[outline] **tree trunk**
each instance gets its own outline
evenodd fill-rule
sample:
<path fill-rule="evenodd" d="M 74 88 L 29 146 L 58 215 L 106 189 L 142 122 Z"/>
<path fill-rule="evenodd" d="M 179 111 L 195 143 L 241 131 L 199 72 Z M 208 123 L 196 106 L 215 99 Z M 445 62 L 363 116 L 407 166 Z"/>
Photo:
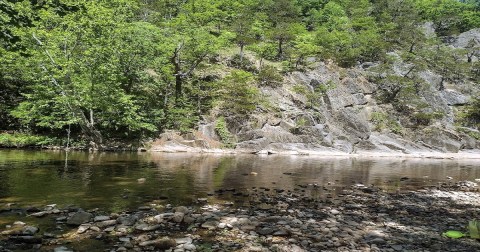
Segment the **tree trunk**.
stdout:
<path fill-rule="evenodd" d="M 182 90 L 183 78 L 181 70 L 180 62 L 179 61 L 179 57 L 178 53 L 179 53 L 178 49 L 176 49 L 173 56 L 170 59 L 170 60 L 174 67 L 175 83 L 175 102 L 178 102 L 182 95 Z"/>
<path fill-rule="evenodd" d="M 242 42 L 240 45 L 240 64 L 244 63 L 243 62 L 244 52 L 244 45 Z"/>
<path fill-rule="evenodd" d="M 180 74 L 176 74 L 175 79 L 175 100 L 177 103 L 182 96 L 182 88 L 183 80 L 181 75 Z"/>
<path fill-rule="evenodd" d="M 281 59 L 283 58 L 283 39 L 279 39 L 278 44 L 278 58 Z"/>
<path fill-rule="evenodd" d="M 94 149 L 101 149 L 102 147 L 103 142 L 103 138 L 100 132 L 95 128 L 93 124 L 91 124 L 83 112 L 80 108 L 74 108 L 74 114 L 82 120 L 78 121 L 83 133 L 89 138 L 91 147 Z"/>

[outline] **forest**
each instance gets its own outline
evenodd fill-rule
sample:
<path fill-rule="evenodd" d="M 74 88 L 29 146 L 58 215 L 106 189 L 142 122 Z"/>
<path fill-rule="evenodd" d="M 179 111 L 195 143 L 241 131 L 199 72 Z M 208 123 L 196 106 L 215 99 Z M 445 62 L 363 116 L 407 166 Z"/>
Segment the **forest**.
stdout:
<path fill-rule="evenodd" d="M 467 48 L 457 49 L 445 44 L 452 36 L 480 27 L 480 1 L 472 0 L 201 0 L 2 0 L 0 5 L 0 143 L 4 146 L 35 145 L 70 145 L 98 147 L 114 143 L 139 143 L 154 138 L 166 130 L 189 131 L 214 110 L 215 116 L 241 122 L 260 109 L 268 110 L 269 106 L 262 101 L 259 90 L 261 86 L 280 86 L 286 74 L 296 71 L 307 71 L 313 62 L 332 62 L 342 68 L 353 68 L 365 64 L 377 64 L 377 74 L 368 77 L 380 87 L 376 95 L 390 102 L 397 102 L 419 83 L 418 73 L 426 69 L 442 75 L 442 80 L 452 83 L 467 81 L 480 84 L 480 41 L 472 40 Z M 473 94 L 473 99 L 465 110 L 462 123 L 478 129 L 480 125 L 480 97 Z M 394 74 L 392 51 L 412 67 L 403 75 Z M 426 31 L 425 24 L 431 25 L 434 35 Z"/>

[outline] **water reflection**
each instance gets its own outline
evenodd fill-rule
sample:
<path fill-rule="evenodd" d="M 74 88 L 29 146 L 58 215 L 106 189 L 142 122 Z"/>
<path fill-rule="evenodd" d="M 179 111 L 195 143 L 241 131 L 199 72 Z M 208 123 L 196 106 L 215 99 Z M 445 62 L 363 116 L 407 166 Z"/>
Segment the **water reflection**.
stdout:
<path fill-rule="evenodd" d="M 379 186 L 390 190 L 403 189 L 411 189 L 425 185 L 434 185 L 448 176 L 455 180 L 473 180 L 480 177 L 480 165 L 474 160 L 397 159 L 388 158 L 374 159 L 314 157 L 305 156 L 201 155 L 197 154 L 131 153 L 100 153 L 70 152 L 67 157 L 65 152 L 55 151 L 35 151 L 1 150 L 0 155 L 0 203 L 15 202 L 21 205 L 42 205 L 54 203 L 65 205 L 72 204 L 86 208 L 100 208 L 110 211 L 120 211 L 127 208 L 134 208 L 148 201 L 161 199 L 164 203 L 189 204 L 199 197 L 206 197 L 219 190 L 247 192 L 260 187 L 274 189 L 291 190 L 298 189 L 298 185 L 318 184 L 320 188 L 327 187 L 337 189 L 357 183 Z M 210 198 L 230 199 L 235 198 L 228 193 L 223 195 L 216 194 Z M 144 183 L 137 183 L 138 178 L 146 178 Z"/>

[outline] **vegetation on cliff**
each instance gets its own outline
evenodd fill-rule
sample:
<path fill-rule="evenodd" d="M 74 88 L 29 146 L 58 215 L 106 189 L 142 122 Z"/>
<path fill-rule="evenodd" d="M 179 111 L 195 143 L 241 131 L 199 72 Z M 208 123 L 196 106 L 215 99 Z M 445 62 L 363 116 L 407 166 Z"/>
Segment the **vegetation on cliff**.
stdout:
<path fill-rule="evenodd" d="M 416 106 L 415 94 L 422 88 L 420 73 L 427 69 L 442 76 L 442 83 L 480 82 L 479 61 L 480 41 L 472 40 L 464 48 L 456 49 L 446 44 L 451 36 L 480 27 L 480 3 L 476 1 L 432 0 L 355 1 L 351 0 L 226 0 L 156 0 L 75 1 L 71 0 L 19 1 L 0 1 L 0 130 L 15 131 L 57 139 L 71 138 L 95 147 L 100 147 L 113 141 L 131 142 L 153 137 L 168 129 L 187 131 L 193 127 L 214 108 L 227 120 L 243 120 L 258 108 L 269 109 L 262 101 L 259 88 L 263 86 L 275 87 L 281 84 L 283 74 L 293 71 L 305 71 L 313 61 L 330 61 L 346 69 L 370 62 L 377 63 L 376 75 L 370 77 L 379 87 L 378 98 L 397 106 Z M 465 111 L 463 124 L 479 127 L 480 102 L 477 97 Z M 420 124 L 440 114 L 417 114 Z M 408 68 L 401 75 L 395 69 L 399 61 Z M 38 138 L 41 143 L 45 143 L 45 138 Z"/>

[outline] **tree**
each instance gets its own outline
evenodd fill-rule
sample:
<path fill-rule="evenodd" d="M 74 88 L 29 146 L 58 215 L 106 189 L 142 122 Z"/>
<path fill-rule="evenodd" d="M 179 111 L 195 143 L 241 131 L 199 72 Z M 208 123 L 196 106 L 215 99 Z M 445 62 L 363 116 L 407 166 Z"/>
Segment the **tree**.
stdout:
<path fill-rule="evenodd" d="M 240 63 L 244 62 L 243 61 L 244 53 L 244 46 L 254 43 L 256 39 L 256 35 L 253 30 L 254 18 L 255 17 L 251 11 L 247 8 L 243 8 L 236 17 L 233 22 L 232 27 L 236 35 L 235 38 L 235 43 L 239 46 L 240 50 L 239 55 L 240 53 Z"/>
<path fill-rule="evenodd" d="M 260 93 L 257 87 L 254 86 L 254 78 L 252 74 L 241 70 L 236 70 L 231 72 L 229 76 L 225 77 L 222 82 L 224 87 L 223 94 L 223 100 L 222 107 L 225 114 L 231 116 L 242 117 L 247 116 L 256 109 L 256 107 L 259 101 L 259 95 Z"/>
<path fill-rule="evenodd" d="M 416 5 L 419 10 L 422 17 L 426 20 L 433 22 L 436 32 L 441 36 L 446 36 L 466 31 L 480 26 L 480 12 L 477 6 L 473 3 L 464 3 L 454 0 L 416 0 Z"/>
<path fill-rule="evenodd" d="M 201 28 L 194 28 L 192 29 L 188 29 L 180 33 L 175 29 L 171 30 L 167 36 L 172 37 L 168 43 L 173 47 L 170 52 L 170 63 L 173 67 L 173 74 L 175 77 L 175 99 L 180 100 L 182 96 L 184 81 L 191 76 L 193 73 L 208 56 L 216 52 L 219 46 L 219 38 L 211 34 L 207 31 Z"/>
<path fill-rule="evenodd" d="M 149 67 L 149 63 L 163 55 L 158 45 L 163 36 L 155 27 L 142 23 L 132 23 L 134 6 L 131 6 L 131 1 L 118 0 L 107 3 L 100 1 L 91 1 L 78 3 L 73 1 L 68 3 L 78 5 L 79 11 L 60 16 L 52 9 L 48 8 L 42 13 L 41 18 L 35 21 L 33 28 L 23 30 L 24 37 L 29 39 L 31 45 L 29 63 L 26 67 L 33 69 L 32 91 L 25 95 L 25 99 L 14 112 L 15 116 L 36 127 L 58 131 L 69 125 L 78 126 L 81 132 L 91 143 L 92 147 L 101 148 L 105 137 L 131 137 L 141 135 L 145 132 L 154 132 L 157 128 L 158 117 L 146 114 L 152 109 L 145 100 L 158 100 L 158 96 L 140 95 L 146 90 L 144 86 L 140 87 L 143 74 Z"/>
<path fill-rule="evenodd" d="M 269 19 L 271 26 L 269 33 L 269 37 L 277 42 L 277 57 L 280 59 L 284 58 L 284 45 L 289 42 L 295 38 L 297 34 L 304 30 L 304 26 L 302 24 L 298 23 L 299 19 L 300 10 L 295 4 L 296 1 L 286 0 L 277 0 L 270 3 L 268 7 Z"/>
<path fill-rule="evenodd" d="M 315 38 L 314 34 L 310 33 L 304 33 L 304 34 L 297 36 L 297 37 L 293 42 L 292 56 L 293 56 L 295 62 L 294 64 L 296 69 L 297 67 L 305 65 L 305 61 L 307 57 L 311 56 L 315 56 L 319 54 L 320 52 L 320 48 L 315 42 Z"/>
<path fill-rule="evenodd" d="M 441 81 L 439 88 L 441 90 L 445 89 L 444 82 L 457 83 L 461 82 L 465 80 L 465 76 L 468 76 L 468 70 L 469 66 L 467 62 L 464 61 L 465 56 L 465 52 L 464 50 L 452 48 L 440 42 L 436 41 L 436 43 L 420 51 L 419 54 L 426 62 L 429 69 L 433 71 L 442 76 Z"/>

